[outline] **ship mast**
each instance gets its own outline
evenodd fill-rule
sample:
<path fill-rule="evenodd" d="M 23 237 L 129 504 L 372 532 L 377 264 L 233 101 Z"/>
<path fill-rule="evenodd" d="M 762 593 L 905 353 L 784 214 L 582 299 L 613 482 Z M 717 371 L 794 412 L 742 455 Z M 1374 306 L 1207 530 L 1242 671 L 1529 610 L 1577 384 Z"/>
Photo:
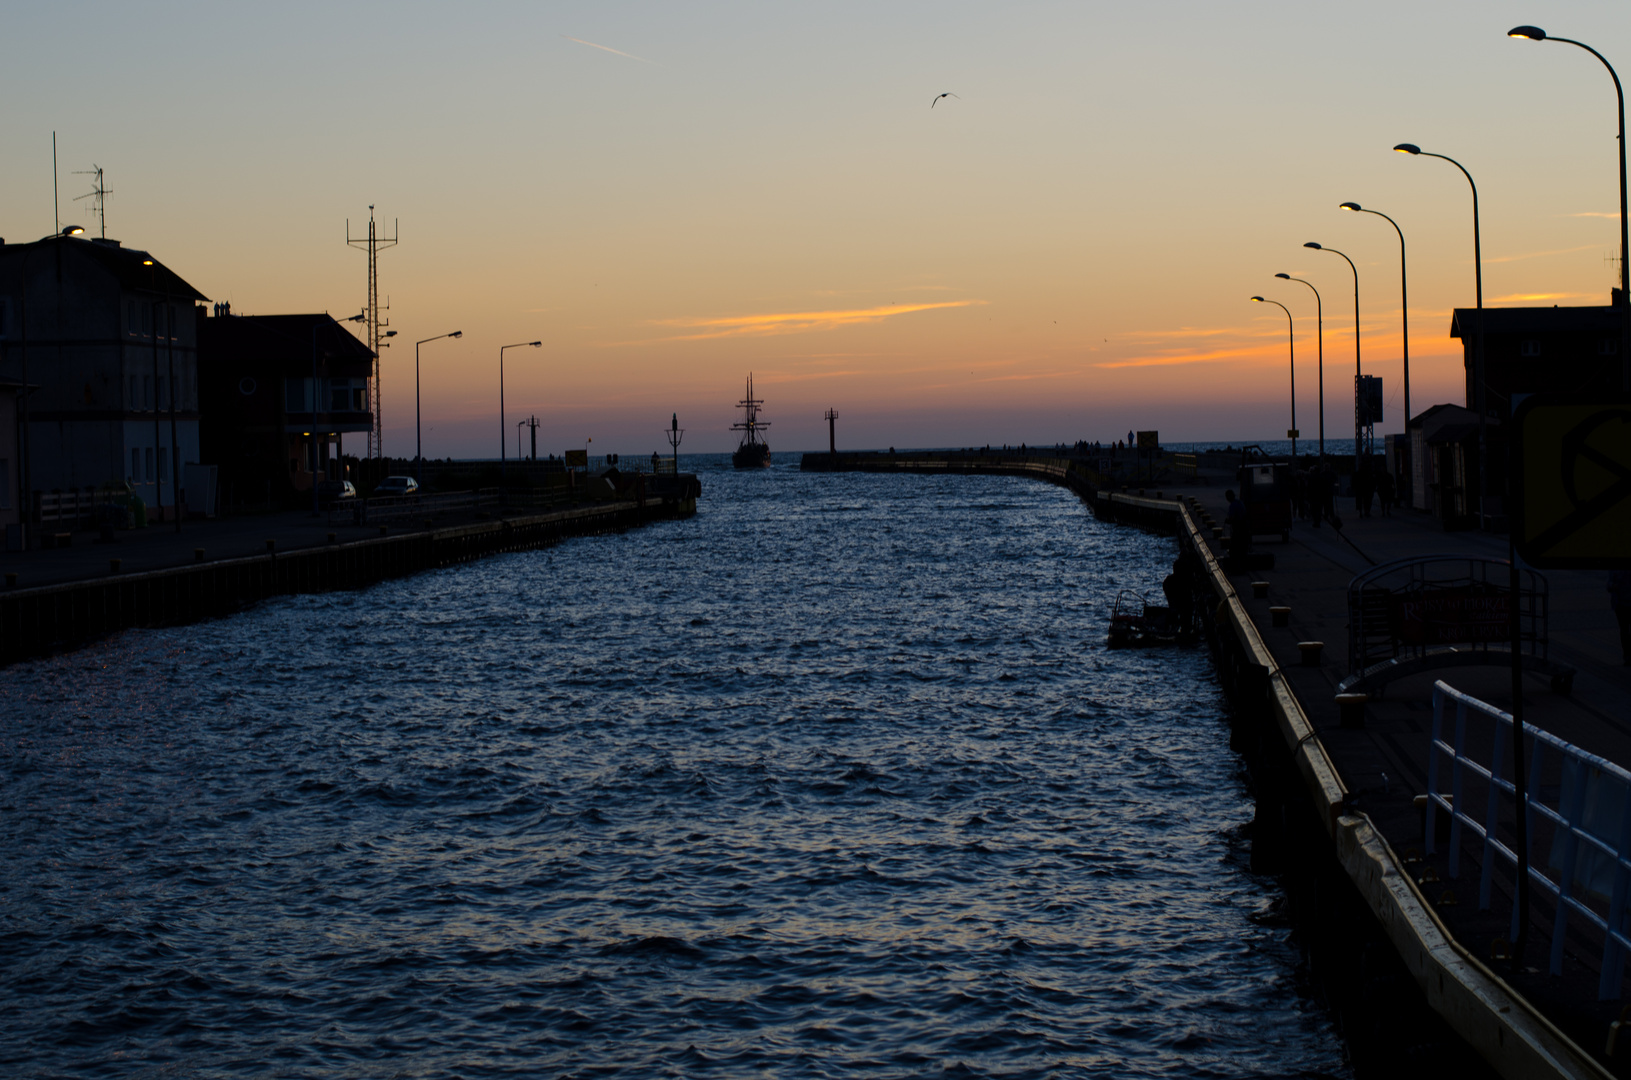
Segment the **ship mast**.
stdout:
<path fill-rule="evenodd" d="M 744 420 L 732 425 L 731 430 L 745 432 L 741 445 L 745 446 L 764 442 L 757 434 L 762 429 L 771 426 L 769 422 L 758 420 L 758 413 L 763 404 L 763 400 L 754 398 L 752 374 L 747 377 L 746 397 L 737 406 L 744 410 Z"/>

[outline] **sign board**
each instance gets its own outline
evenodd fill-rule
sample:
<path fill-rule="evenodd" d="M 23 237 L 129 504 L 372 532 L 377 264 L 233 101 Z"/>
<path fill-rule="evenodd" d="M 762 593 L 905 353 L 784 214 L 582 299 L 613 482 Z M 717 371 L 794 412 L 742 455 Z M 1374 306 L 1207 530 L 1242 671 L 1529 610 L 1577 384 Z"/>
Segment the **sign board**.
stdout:
<path fill-rule="evenodd" d="M 1631 399 L 1622 395 L 1590 398 L 1539 394 L 1524 399 L 1513 417 L 1516 459 L 1514 541 L 1521 558 L 1537 568 L 1631 568 Z"/>
<path fill-rule="evenodd" d="M 565 450 L 563 456 L 566 468 L 587 468 L 588 462 L 587 449 Z"/>
<path fill-rule="evenodd" d="M 1159 449 L 1159 440 L 1157 431 L 1137 431 L 1137 448 L 1141 450 L 1147 449 L 1154 450 Z"/>
<path fill-rule="evenodd" d="M 1291 439 L 1295 439 L 1300 438 L 1300 430 L 1293 428 L 1287 430 L 1286 438 Z"/>
<path fill-rule="evenodd" d="M 1510 594 L 1483 584 L 1448 589 L 1418 590 L 1396 594 L 1390 598 L 1392 622 L 1400 643 L 1413 646 L 1438 646 L 1462 643 L 1483 643 L 1508 641 L 1510 637 Z"/>
<path fill-rule="evenodd" d="M 1374 424 L 1383 422 L 1383 383 L 1381 377 L 1360 375 L 1356 379 L 1356 418 L 1360 424 Z"/>

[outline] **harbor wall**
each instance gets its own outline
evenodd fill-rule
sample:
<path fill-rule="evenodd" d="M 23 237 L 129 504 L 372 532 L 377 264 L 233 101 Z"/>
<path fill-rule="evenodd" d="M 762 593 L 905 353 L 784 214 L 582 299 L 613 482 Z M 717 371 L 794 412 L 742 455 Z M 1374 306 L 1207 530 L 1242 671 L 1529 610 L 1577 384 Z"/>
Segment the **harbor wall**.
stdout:
<path fill-rule="evenodd" d="M 1501 1077 L 1603 1078 L 1613 1075 L 1487 966 L 1454 940 L 1388 842 L 1354 803 L 1302 705 L 1256 628 L 1213 550 L 1217 535 L 1193 503 L 1179 498 L 1098 489 L 1091 473 L 1067 459 L 1037 458 L 1020 462 L 1018 454 L 975 464 L 953 457 L 938 469 L 930 456 L 824 455 L 819 471 L 962 473 L 1029 476 L 1069 487 L 1085 499 L 1095 516 L 1170 536 L 1196 556 L 1193 588 L 1210 602 L 1199 604 L 1221 683 L 1233 706 L 1232 742 L 1246 760 L 1257 811 L 1251 830 L 1253 868 L 1279 876 L 1317 988 L 1339 1022 L 1360 1074 L 1476 1075 L 1481 1066 Z"/>
<path fill-rule="evenodd" d="M 383 528 L 379 537 L 280 552 L 269 544 L 265 554 L 31 588 L 0 591 L 0 665 L 65 648 L 123 629 L 170 626 L 230 614 L 273 596 L 364 588 L 388 579 L 504 553 L 550 546 L 568 537 L 618 532 L 657 518 L 671 518 L 695 509 L 694 492 L 683 502 L 615 501 L 577 508 L 389 535 Z"/>

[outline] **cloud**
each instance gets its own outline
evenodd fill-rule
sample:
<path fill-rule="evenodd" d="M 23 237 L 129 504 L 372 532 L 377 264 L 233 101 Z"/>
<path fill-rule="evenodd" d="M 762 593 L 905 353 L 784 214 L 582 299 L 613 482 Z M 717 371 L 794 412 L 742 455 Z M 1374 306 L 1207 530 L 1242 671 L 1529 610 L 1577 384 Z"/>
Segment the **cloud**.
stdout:
<path fill-rule="evenodd" d="M 698 332 L 673 336 L 659 340 L 675 341 L 792 334 L 831 329 L 844 326 L 878 322 L 895 316 L 937 309 L 956 308 L 986 304 L 984 300 L 961 300 L 930 303 L 896 304 L 863 309 L 793 312 L 706 318 L 694 317 L 654 321 L 656 325 L 694 330 Z"/>
<path fill-rule="evenodd" d="M 657 64 L 655 62 L 609 47 L 567 35 L 560 35 L 567 40 L 648 64 Z"/>
<path fill-rule="evenodd" d="M 1604 218 L 1618 220 L 1620 214 L 1617 211 L 1613 212 L 1580 212 L 1567 215 L 1565 216 L 1581 218 Z"/>
<path fill-rule="evenodd" d="M 1130 360 L 1099 363 L 1094 367 L 1107 369 L 1179 365 L 1262 356 L 1264 351 L 1258 347 L 1221 349 L 1208 352 L 1147 357 Z"/>
<path fill-rule="evenodd" d="M 1505 296 L 1491 298 L 1488 302 L 1493 304 L 1512 303 L 1556 302 L 1561 300 L 1589 296 L 1593 294 L 1573 293 L 1537 293 L 1533 294 L 1512 294 Z"/>

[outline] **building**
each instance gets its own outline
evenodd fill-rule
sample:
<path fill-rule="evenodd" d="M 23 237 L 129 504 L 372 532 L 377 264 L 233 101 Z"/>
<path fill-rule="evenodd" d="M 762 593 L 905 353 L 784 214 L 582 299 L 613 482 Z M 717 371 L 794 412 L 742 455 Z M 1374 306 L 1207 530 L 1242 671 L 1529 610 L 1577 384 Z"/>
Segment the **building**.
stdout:
<path fill-rule="evenodd" d="M 184 464 L 199 461 L 194 304 L 206 297 L 143 250 L 124 248 L 118 240 L 86 238 L 66 233 L 25 244 L 0 244 L 0 379 L 29 386 L 19 403 L 16 455 L 22 503 L 30 509 L 40 493 L 129 485 L 161 519 L 186 505 L 175 489 Z"/>
<path fill-rule="evenodd" d="M 1430 407 L 1408 421 L 1410 481 L 1406 498 L 1411 507 L 1432 513 L 1446 529 L 1470 528 L 1478 524 L 1479 442 L 1478 413 L 1455 404 L 1438 404 Z M 1504 429 L 1499 420 L 1489 418 L 1484 425 L 1484 441 L 1491 458 L 1498 456 L 1494 448 L 1499 444 L 1504 454 Z M 1492 476 L 1490 491 L 1503 490 Z"/>
<path fill-rule="evenodd" d="M 20 432 L 18 413 L 21 396 L 21 382 L 0 378 L 0 533 L 4 534 L 6 551 L 18 549 L 22 544 L 22 535 L 19 527 L 22 520 L 20 474 L 19 466 Z"/>
<path fill-rule="evenodd" d="M 1485 410 L 1488 416 L 1510 418 L 1514 397 L 1543 392 L 1578 394 L 1618 394 L 1623 390 L 1627 358 L 1624 354 L 1627 311 L 1624 306 L 1488 308 L 1484 309 Z M 1465 407 L 1478 410 L 1480 400 L 1474 384 L 1477 352 L 1478 309 L 1454 309 L 1450 334 L 1464 343 Z"/>
<path fill-rule="evenodd" d="M 373 424 L 369 393 L 374 353 L 328 314 L 234 315 L 224 303 L 199 320 L 200 396 L 203 406 L 202 446 L 205 460 L 219 467 L 218 489 L 226 506 L 290 506 L 309 499 L 314 479 L 343 479 L 339 465 L 345 435 L 370 433 Z"/>

